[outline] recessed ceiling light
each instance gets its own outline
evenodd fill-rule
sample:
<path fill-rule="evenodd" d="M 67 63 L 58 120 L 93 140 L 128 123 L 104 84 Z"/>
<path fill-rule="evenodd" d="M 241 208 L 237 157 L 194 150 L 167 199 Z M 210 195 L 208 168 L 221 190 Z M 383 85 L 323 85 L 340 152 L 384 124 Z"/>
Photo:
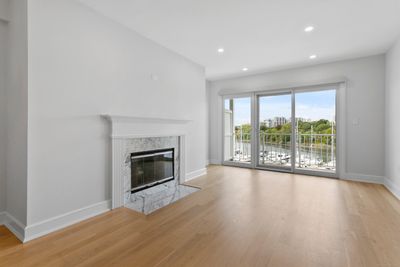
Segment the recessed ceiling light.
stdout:
<path fill-rule="evenodd" d="M 312 26 L 308 26 L 303 30 L 306 32 L 312 32 L 314 29 L 314 27 Z"/>
<path fill-rule="evenodd" d="M 315 55 L 312 55 L 308 58 L 312 59 L 316 59 L 317 57 L 317 55 L 313 54 Z"/>
<path fill-rule="evenodd" d="M 218 48 L 217 52 L 221 54 L 224 53 L 224 48 L 220 47 L 222 48 Z"/>
<path fill-rule="evenodd" d="M 241 70 L 245 72 L 249 70 L 248 69 L 247 67 L 243 67 L 245 68 L 241 68 L 243 69 Z"/>

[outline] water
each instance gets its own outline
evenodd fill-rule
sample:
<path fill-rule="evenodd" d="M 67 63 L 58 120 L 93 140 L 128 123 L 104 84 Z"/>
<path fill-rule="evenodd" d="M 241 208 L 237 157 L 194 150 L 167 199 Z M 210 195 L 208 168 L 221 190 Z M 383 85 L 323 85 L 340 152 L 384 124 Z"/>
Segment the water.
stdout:
<path fill-rule="evenodd" d="M 336 164 L 336 152 L 335 147 L 332 156 L 331 146 L 326 146 L 318 147 L 315 145 L 311 146 L 303 144 L 300 149 L 300 155 L 301 165 L 317 168 L 325 168 L 334 169 Z M 272 163 L 286 166 L 290 166 L 290 156 L 291 154 L 290 143 L 280 145 L 276 144 L 266 144 L 260 146 L 260 163 Z M 237 142 L 235 146 L 235 161 L 251 161 L 251 146 L 250 142 L 243 141 L 245 142 Z M 298 144 L 296 150 L 296 164 L 300 163 L 299 162 Z M 282 158 L 289 158 L 286 160 L 282 160 Z"/>

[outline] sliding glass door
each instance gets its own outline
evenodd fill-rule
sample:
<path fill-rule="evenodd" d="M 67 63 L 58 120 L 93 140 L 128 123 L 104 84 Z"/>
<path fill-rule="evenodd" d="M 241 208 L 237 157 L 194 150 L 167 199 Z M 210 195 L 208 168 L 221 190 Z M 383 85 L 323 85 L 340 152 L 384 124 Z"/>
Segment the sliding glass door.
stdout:
<path fill-rule="evenodd" d="M 226 97 L 224 100 L 223 123 L 224 138 L 223 142 L 224 160 L 224 164 L 239 166 L 251 166 L 252 162 L 252 100 L 251 96 L 239 96 L 237 97 Z"/>
<path fill-rule="evenodd" d="M 319 88 L 298 89 L 242 95 L 230 97 L 224 97 L 223 108 L 223 154 L 224 164 L 237 166 L 286 171 L 290 172 L 321 175 L 335 177 L 337 172 L 337 118 L 336 114 L 337 98 L 337 86 L 327 86 Z"/>
<path fill-rule="evenodd" d="M 259 137 L 258 148 L 259 153 L 258 160 L 258 166 L 274 169 L 281 169 L 292 170 L 292 126 L 291 122 L 292 114 L 292 92 L 284 93 L 270 95 L 258 95 L 258 139 Z"/>
<path fill-rule="evenodd" d="M 336 90 L 325 90 L 321 91 L 308 91 L 295 93 L 295 105 L 296 123 L 295 130 L 296 136 L 295 159 L 296 157 L 295 166 L 296 170 L 314 171 L 332 173 L 336 173 L 336 124 Z"/>

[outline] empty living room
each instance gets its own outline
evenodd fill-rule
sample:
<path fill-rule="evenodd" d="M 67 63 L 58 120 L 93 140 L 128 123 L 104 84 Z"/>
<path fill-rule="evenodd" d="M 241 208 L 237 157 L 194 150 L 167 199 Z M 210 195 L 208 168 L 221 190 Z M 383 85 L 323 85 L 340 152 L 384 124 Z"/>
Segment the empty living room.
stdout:
<path fill-rule="evenodd" d="M 100 266 L 305 267 L 400 267 L 400 0 L 202 0 L 0 0 L 0 266 Z"/>

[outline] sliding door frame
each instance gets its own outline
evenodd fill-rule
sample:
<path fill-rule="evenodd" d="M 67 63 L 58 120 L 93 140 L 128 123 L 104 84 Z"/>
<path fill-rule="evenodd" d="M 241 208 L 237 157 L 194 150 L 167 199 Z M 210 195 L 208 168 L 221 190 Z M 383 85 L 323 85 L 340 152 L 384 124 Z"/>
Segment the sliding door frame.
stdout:
<path fill-rule="evenodd" d="M 260 147 L 260 137 L 259 139 L 260 131 L 260 97 L 266 96 L 270 96 L 291 95 L 291 118 L 294 114 L 294 109 L 293 100 L 294 102 L 293 93 L 293 89 L 287 90 L 289 89 L 283 89 L 281 90 L 273 90 L 257 92 L 255 94 L 255 104 L 254 108 L 255 110 L 255 130 L 256 134 L 255 143 L 256 148 L 254 149 L 259 153 L 255 153 L 255 168 L 259 169 L 275 171 L 292 173 L 294 169 L 293 160 L 291 158 L 291 167 L 278 167 L 270 165 L 263 165 L 259 164 L 260 160 L 260 153 L 258 152 Z M 295 140 L 293 138 L 294 129 L 292 123 L 291 132 L 291 140 Z M 291 146 L 291 155 L 293 155 L 293 146 Z"/>
<path fill-rule="evenodd" d="M 294 110 L 294 115 L 296 115 L 295 109 L 296 109 L 295 103 L 296 103 L 295 97 L 297 93 L 317 92 L 326 91 L 330 91 L 335 90 L 335 119 L 336 135 L 335 139 L 336 139 L 335 155 L 336 163 L 334 172 L 324 171 L 320 171 L 309 169 L 302 169 L 296 168 L 296 159 L 292 163 L 293 169 L 293 173 L 296 173 L 317 176 L 321 176 L 333 178 L 339 178 L 339 167 L 340 163 L 339 156 L 339 146 L 340 142 L 338 137 L 339 135 L 339 129 L 341 124 L 340 121 L 341 120 L 338 115 L 339 107 L 338 100 L 338 96 L 340 88 L 340 84 L 335 84 L 333 85 L 314 86 L 306 87 L 301 87 L 293 90 L 293 96 L 294 106 L 292 107 Z M 294 153 L 293 155 L 296 155 L 296 146 L 293 147 Z M 294 131 L 294 137 L 297 143 L 296 133 Z M 295 131 L 296 126 L 292 125 L 292 130 L 294 127 Z"/>
<path fill-rule="evenodd" d="M 254 155 L 255 149 L 255 144 L 254 139 L 255 133 L 254 128 L 255 130 L 254 117 L 255 116 L 254 111 L 255 104 L 254 101 L 254 93 L 252 92 L 250 93 L 243 93 L 228 95 L 223 95 L 222 100 L 222 140 L 222 165 L 238 167 L 250 168 L 254 168 L 256 166 L 254 165 L 255 161 Z M 251 134 L 251 140 L 250 144 L 251 150 L 251 162 L 249 163 L 237 162 L 231 161 L 227 161 L 226 162 L 224 152 L 225 154 L 225 119 L 224 115 L 225 109 L 225 100 L 228 99 L 233 99 L 236 98 L 250 98 L 250 114 L 251 118 L 250 121 L 252 129 Z"/>
<path fill-rule="evenodd" d="M 345 132 L 344 113 L 345 115 L 345 98 L 346 80 L 341 81 L 299 86 L 293 86 L 280 89 L 268 90 L 257 90 L 252 92 L 221 95 L 222 97 L 222 107 L 221 112 L 222 116 L 222 130 L 221 134 L 222 148 L 222 165 L 250 168 L 290 173 L 296 173 L 308 175 L 336 178 L 341 177 L 345 172 L 345 154 L 344 152 L 345 140 L 344 136 Z M 259 164 L 260 155 L 259 150 L 259 134 L 260 130 L 259 111 L 259 96 L 271 96 L 276 95 L 291 94 L 292 122 L 295 117 L 296 105 L 296 93 L 319 91 L 325 91 L 327 90 L 336 90 L 335 109 L 336 131 L 336 149 L 335 153 L 336 161 L 336 165 L 335 172 L 329 172 L 300 169 L 295 169 L 296 158 L 291 160 L 291 168 L 275 168 Z M 251 145 L 251 164 L 228 161 L 224 161 L 225 143 L 224 139 L 225 133 L 224 105 L 225 99 L 236 98 L 243 98 L 246 97 L 251 97 L 251 122 L 252 126 Z M 293 122 L 291 128 L 291 140 L 296 140 L 296 126 Z M 291 145 L 291 151 L 292 155 L 296 155 L 296 145 Z"/>

